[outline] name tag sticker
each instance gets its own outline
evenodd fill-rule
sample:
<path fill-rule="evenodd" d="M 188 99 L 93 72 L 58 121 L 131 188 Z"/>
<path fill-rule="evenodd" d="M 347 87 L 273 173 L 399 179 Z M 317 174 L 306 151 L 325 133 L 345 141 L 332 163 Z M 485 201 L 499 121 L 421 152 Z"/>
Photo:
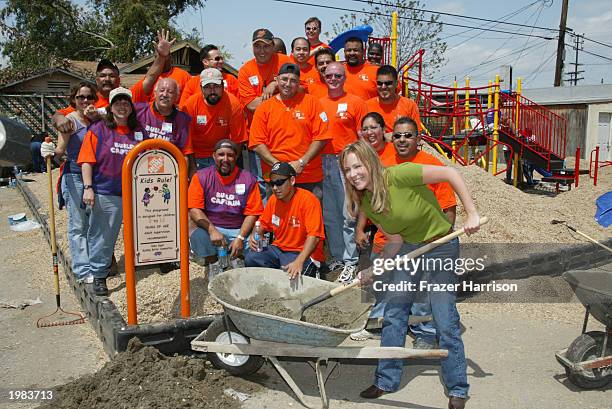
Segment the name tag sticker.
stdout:
<path fill-rule="evenodd" d="M 328 118 L 325 112 L 321 112 L 319 115 L 322 121 L 324 122 L 328 122 Z"/>
<path fill-rule="evenodd" d="M 249 80 L 250 84 L 254 86 L 258 86 L 259 84 L 259 80 L 258 76 L 252 76 L 248 78 L 250 79 Z"/>
<path fill-rule="evenodd" d="M 172 123 L 164 122 L 162 125 L 162 131 L 167 132 L 172 132 L 172 127 L 173 129 Z"/>
<path fill-rule="evenodd" d="M 273 225 L 279 227 L 280 225 L 280 217 L 276 215 L 272 215 L 272 219 L 271 220 Z"/>
<path fill-rule="evenodd" d="M 236 194 L 238 195 L 242 195 L 246 192 L 246 188 L 245 184 L 236 184 Z"/>
<path fill-rule="evenodd" d="M 138 131 L 137 131 L 135 133 L 134 131 L 134 136 L 135 140 L 140 141 L 144 140 L 143 139 L 143 133 Z"/>
<path fill-rule="evenodd" d="M 337 113 L 346 112 L 348 107 L 348 104 L 344 103 L 339 103 L 337 107 Z"/>
<path fill-rule="evenodd" d="M 207 121 L 207 119 L 206 115 L 198 115 L 196 119 L 198 125 L 206 125 Z"/>

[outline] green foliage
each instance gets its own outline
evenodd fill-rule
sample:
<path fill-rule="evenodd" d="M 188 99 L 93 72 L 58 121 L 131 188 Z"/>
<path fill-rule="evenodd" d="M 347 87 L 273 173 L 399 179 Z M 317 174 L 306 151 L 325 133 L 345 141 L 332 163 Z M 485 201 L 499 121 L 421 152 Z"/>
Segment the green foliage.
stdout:
<path fill-rule="evenodd" d="M 448 45 L 439 37 L 443 27 L 439 15 L 427 14 L 423 11 L 425 4 L 417 0 L 412 1 L 398 0 L 379 0 L 375 2 L 370 1 L 367 7 L 363 8 L 363 14 L 352 13 L 341 16 L 340 21 L 333 24 L 332 29 L 332 38 L 356 26 L 367 24 L 372 26 L 374 30 L 373 35 L 377 37 L 390 37 L 392 26 L 391 12 L 398 11 L 398 61 L 400 65 L 405 62 L 421 48 L 426 50 L 424 57 L 424 69 L 426 76 L 430 77 L 445 63 L 444 54 Z"/>

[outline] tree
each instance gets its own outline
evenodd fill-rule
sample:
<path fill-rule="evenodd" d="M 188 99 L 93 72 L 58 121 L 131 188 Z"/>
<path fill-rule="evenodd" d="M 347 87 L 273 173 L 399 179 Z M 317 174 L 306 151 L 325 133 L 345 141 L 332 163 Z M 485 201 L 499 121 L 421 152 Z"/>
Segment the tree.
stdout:
<path fill-rule="evenodd" d="M 424 10 L 425 4 L 417 0 L 413 1 L 397 0 L 379 0 L 377 1 L 368 1 L 367 7 L 362 8 L 363 14 L 352 13 L 341 16 L 340 21 L 333 24 L 332 28 L 333 36 L 338 35 L 356 26 L 368 24 L 372 26 L 374 35 L 380 37 L 390 37 L 392 28 L 392 20 L 391 13 L 396 10 L 398 14 L 398 39 L 397 46 L 399 67 L 421 48 L 426 50 L 423 63 L 425 75 L 430 78 L 445 62 L 444 55 L 447 45 L 440 37 L 443 26 L 440 22 L 440 15 L 434 14 L 427 16 Z"/>

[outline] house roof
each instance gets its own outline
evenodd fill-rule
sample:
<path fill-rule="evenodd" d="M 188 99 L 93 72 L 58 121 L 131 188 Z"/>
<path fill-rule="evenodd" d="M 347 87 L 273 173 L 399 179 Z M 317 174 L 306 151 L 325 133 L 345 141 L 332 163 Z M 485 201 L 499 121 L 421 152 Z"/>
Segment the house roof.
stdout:
<path fill-rule="evenodd" d="M 0 86 L 0 90 L 3 89 L 15 86 L 16 85 L 46 75 L 59 72 L 71 76 L 80 80 L 89 82 L 94 83 L 91 77 L 90 77 L 84 73 L 76 72 L 73 70 L 66 68 L 57 67 L 53 67 L 41 72 L 39 72 L 11 82 L 7 84 Z"/>
<path fill-rule="evenodd" d="M 525 97 L 541 105 L 557 105 L 580 104 L 603 103 L 612 102 L 612 84 L 604 84 L 600 85 L 586 85 L 576 86 L 524 89 L 522 93 Z"/>

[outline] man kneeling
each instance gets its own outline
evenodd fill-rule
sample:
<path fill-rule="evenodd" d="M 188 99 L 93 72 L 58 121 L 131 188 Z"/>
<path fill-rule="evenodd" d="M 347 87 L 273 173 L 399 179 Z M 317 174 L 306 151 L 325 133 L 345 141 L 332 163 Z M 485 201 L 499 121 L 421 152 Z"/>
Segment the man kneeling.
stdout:
<path fill-rule="evenodd" d="M 197 260 L 204 258 L 208 262 L 212 261 L 217 253 L 218 249 L 229 246 L 229 257 L 234 260 L 246 247 L 245 239 L 251 231 L 256 220 L 263 213 L 263 206 L 257 183 L 256 177 L 249 172 L 236 167 L 236 162 L 239 150 L 238 146 L 229 139 L 222 139 L 215 144 L 213 156 L 215 166 L 198 170 L 191 181 L 188 193 L 188 203 L 191 225 L 190 241 L 191 251 Z"/>
<path fill-rule="evenodd" d="M 272 232 L 274 236 L 274 243 L 264 248 L 259 248 L 253 234 L 249 242 L 251 250 L 246 255 L 244 264 L 248 267 L 258 267 L 281 268 L 286 271 L 290 279 L 298 278 L 302 274 L 318 278 L 320 263 L 324 258 L 322 246 L 324 235 L 324 231 L 321 206 L 315 195 L 306 190 L 295 187 L 295 180 L 296 172 L 292 166 L 285 162 L 278 162 L 271 167 L 269 183 L 274 194 L 270 198 L 260 218 L 262 231 Z"/>

